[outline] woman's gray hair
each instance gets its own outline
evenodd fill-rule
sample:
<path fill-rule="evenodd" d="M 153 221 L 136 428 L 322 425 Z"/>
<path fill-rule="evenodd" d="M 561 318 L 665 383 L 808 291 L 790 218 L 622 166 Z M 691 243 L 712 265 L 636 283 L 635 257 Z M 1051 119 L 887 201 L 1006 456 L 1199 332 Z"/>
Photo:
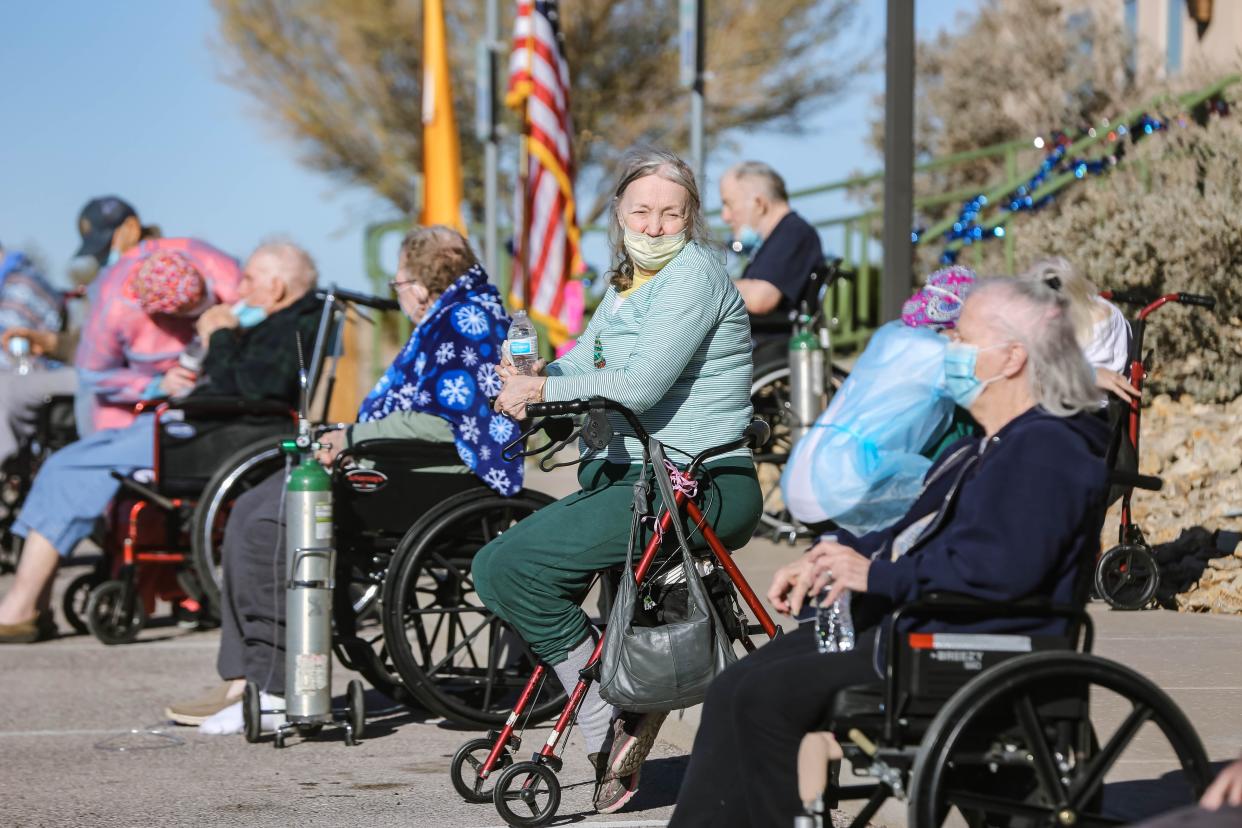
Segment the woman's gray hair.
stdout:
<path fill-rule="evenodd" d="M 654 174 L 685 188 L 688 194 L 685 231 L 688 242 L 707 243 L 709 236 L 698 187 L 693 171 L 683 160 L 673 153 L 657 147 L 637 147 L 627 152 L 622 158 L 618 180 L 610 208 L 611 218 L 608 230 L 608 238 L 615 262 L 607 273 L 613 286 L 619 291 L 631 287 L 635 268 L 624 246 L 623 220 L 620 212 L 620 203 L 627 188 L 635 180 Z"/>
<path fill-rule="evenodd" d="M 1071 324 L 1080 347 L 1085 348 L 1090 344 L 1094 331 L 1093 311 L 1098 290 L 1095 284 L 1077 271 L 1069 261 L 1062 257 L 1051 257 L 1038 261 L 1018 277 L 1021 281 L 1042 283 L 1054 289 L 1068 299 L 1068 312 Z"/>
<path fill-rule="evenodd" d="M 971 301 L 986 296 L 994 301 L 987 318 L 987 324 L 1004 339 L 1021 343 L 1026 351 L 1031 392 L 1038 404 L 1054 416 L 1067 417 L 1081 412 L 1098 410 L 1103 396 L 1095 384 L 1094 372 L 1086 360 L 1076 338 L 1070 314 L 1071 303 L 1063 293 L 1042 281 L 1005 278 L 989 278 L 980 281 L 971 293 Z"/>

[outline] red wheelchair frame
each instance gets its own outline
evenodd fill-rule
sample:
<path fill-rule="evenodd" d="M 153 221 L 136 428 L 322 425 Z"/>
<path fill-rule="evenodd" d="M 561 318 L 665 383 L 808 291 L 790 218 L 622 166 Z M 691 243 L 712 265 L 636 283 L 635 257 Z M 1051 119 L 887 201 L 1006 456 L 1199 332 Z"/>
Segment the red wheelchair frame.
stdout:
<path fill-rule="evenodd" d="M 85 607 L 84 626 L 104 644 L 123 644 L 134 640 L 154 611 L 157 599 L 162 599 L 195 613 L 202 608 L 193 586 L 182 579 L 191 573 L 190 517 L 199 495 L 188 496 L 180 487 L 166 488 L 167 474 L 162 437 L 168 413 L 174 411 L 228 421 L 238 416 L 289 417 L 291 434 L 296 418 L 284 404 L 265 401 L 202 398 L 176 401 L 167 400 L 139 402 L 134 413 L 154 415 L 152 481 L 146 482 L 113 471 L 112 475 L 122 486 L 106 513 L 106 529 L 103 549 L 104 559 L 97 571 L 74 582 L 66 597 L 66 605 L 77 605 L 76 591 L 86 588 L 91 592 Z"/>

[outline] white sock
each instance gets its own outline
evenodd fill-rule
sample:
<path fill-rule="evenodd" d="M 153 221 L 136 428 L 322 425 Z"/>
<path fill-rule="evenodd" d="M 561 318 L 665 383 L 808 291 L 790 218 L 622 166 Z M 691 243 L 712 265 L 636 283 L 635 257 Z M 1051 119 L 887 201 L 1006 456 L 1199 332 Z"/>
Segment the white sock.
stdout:
<path fill-rule="evenodd" d="M 601 752 L 615 714 L 613 707 L 602 700 L 599 694 L 598 682 L 592 682 L 588 688 L 577 713 L 577 724 L 585 744 L 588 755 Z M 589 636 L 568 653 L 566 660 L 556 665 L 553 669 L 567 692 L 571 694 L 579 679 L 579 673 L 586 665 L 595 646 L 595 639 Z"/>
<path fill-rule="evenodd" d="M 230 735 L 241 734 L 244 730 L 243 701 L 238 701 L 207 718 L 199 727 L 201 733 L 212 735 Z M 275 731 L 284 721 L 285 698 L 262 692 L 260 696 L 260 707 L 265 710 L 282 711 L 275 713 L 266 713 L 261 716 L 260 726 L 262 731 L 267 732 Z"/>

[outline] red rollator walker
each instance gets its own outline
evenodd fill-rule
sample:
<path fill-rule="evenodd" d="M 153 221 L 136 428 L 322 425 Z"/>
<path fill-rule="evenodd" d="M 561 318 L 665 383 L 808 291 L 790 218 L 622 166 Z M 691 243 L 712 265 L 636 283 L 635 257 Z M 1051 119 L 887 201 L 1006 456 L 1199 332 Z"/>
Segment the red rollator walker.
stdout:
<path fill-rule="evenodd" d="M 476 803 L 492 801 L 507 824 L 515 826 L 542 826 L 554 818 L 560 803 L 561 787 L 556 775 L 563 763 L 557 752 L 571 726 L 591 682 L 597 680 L 604 640 L 602 635 L 555 722 L 552 732 L 528 761 L 514 762 L 513 757 L 520 748 L 523 733 L 550 668 L 543 664 L 537 665 L 502 729 L 463 744 L 454 756 L 450 767 L 453 785 L 465 801 Z M 715 562 L 727 575 L 736 593 L 730 594 L 731 610 L 740 619 L 738 639 L 748 651 L 756 648 L 749 635 L 761 632 L 771 638 L 779 631 L 706 519 L 690 492 L 706 460 L 745 447 L 760 448 L 769 438 L 769 427 L 761 420 L 753 421 L 739 439 L 705 450 L 693 459 L 683 474 L 665 460 L 664 447 L 647 433 L 635 415 L 622 405 L 599 397 L 585 400 L 528 404 L 528 416 L 545 418 L 523 435 L 521 440 L 542 429 L 553 441 L 523 455 L 546 454 L 540 465 L 546 470 L 553 455 L 579 435 L 592 448 L 603 449 L 614 435 L 606 411 L 619 415 L 645 447 L 643 461 L 650 474 L 666 476 L 656 482 L 661 493 L 672 492 L 673 508 L 701 532 Z M 650 575 L 666 534 L 673 526 L 673 511 L 662 507 L 656 519 L 656 528 L 632 573 L 622 572 L 622 577 L 632 576 L 639 585 Z M 748 624 L 735 600 L 739 594 L 758 623 Z M 641 494 L 645 504 L 646 482 L 642 478 L 636 486 L 636 504 Z M 565 418 L 572 415 L 586 415 L 580 426 Z M 498 771 L 492 789 L 487 784 Z"/>
<path fill-rule="evenodd" d="M 1150 546 L 1141 529 L 1133 520 L 1131 505 L 1133 483 L 1124 483 L 1120 493 L 1121 511 L 1118 544 L 1101 554 L 1095 569 L 1094 580 L 1096 592 L 1114 609 L 1129 610 L 1141 609 L 1151 604 L 1159 585 L 1159 571 Z M 1142 308 L 1131 322 L 1132 336 L 1128 356 L 1130 384 L 1137 390 L 1141 390 L 1151 366 L 1151 352 L 1144 353 L 1144 337 L 1147 317 L 1170 302 L 1197 306 L 1212 310 L 1217 303 L 1213 297 L 1183 292 L 1166 294 L 1155 299 L 1126 291 L 1106 291 L 1101 294 L 1105 299 Z M 1111 400 L 1109 413 L 1114 429 L 1109 448 L 1108 461 L 1116 480 L 1132 480 L 1153 491 L 1160 488 L 1160 479 L 1137 474 L 1141 416 L 1140 399 L 1127 400 Z"/>

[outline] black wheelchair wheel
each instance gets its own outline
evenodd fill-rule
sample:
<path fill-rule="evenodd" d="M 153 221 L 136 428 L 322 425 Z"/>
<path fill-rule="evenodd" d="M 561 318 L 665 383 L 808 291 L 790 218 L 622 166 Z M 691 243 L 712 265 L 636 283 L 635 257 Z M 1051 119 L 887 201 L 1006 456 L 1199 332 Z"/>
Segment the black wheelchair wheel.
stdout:
<path fill-rule="evenodd" d="M 494 738 L 475 738 L 464 743 L 455 753 L 450 764 L 450 776 L 454 788 L 464 801 L 475 804 L 493 801 L 493 788 L 486 788 L 487 780 L 479 780 L 478 773 L 495 743 Z M 496 774 L 512 764 L 512 757 L 508 750 L 503 749 L 492 772 Z"/>
<path fill-rule="evenodd" d="M 518 521 L 553 501 L 548 496 L 530 490 L 508 498 L 480 489 L 451 498 L 430 511 L 408 531 L 395 552 L 385 582 L 382 602 L 386 645 L 404 685 L 427 710 L 465 725 L 485 727 L 503 724 L 538 661 L 520 636 L 484 606 L 474 591 L 469 571 L 474 556 L 480 548 Z M 542 721 L 561 707 L 565 696 L 553 678 L 554 691 L 531 711 L 531 721 Z"/>
<path fill-rule="evenodd" d="M 910 788 L 909 825 L 913 828 L 939 827 L 953 808 L 959 811 L 969 825 L 1092 826 L 1127 824 L 1171 807 L 1196 801 L 1212 778 L 1206 753 L 1190 722 L 1170 698 L 1149 680 L 1127 667 L 1096 656 L 1067 652 L 1043 652 L 1012 659 L 985 671 L 961 688 L 940 710 L 925 734 L 916 757 Z M 1131 747 L 1130 758 L 1172 754 L 1182 773 L 1163 776 L 1175 790 L 1165 790 L 1159 804 L 1147 801 L 1135 791 L 1110 797 L 1104 786 L 1119 781 L 1108 777 Z"/>
<path fill-rule="evenodd" d="M 1102 555 L 1095 568 L 1094 583 L 1096 591 L 1112 608 L 1120 610 L 1140 610 L 1152 603 L 1159 584 L 1159 573 L 1157 564 L 1149 548 L 1144 545 L 1128 544 L 1113 547 Z"/>
<path fill-rule="evenodd" d="M 753 376 L 750 396 L 755 416 L 765 420 L 771 428 L 771 438 L 767 446 L 755 453 L 754 460 L 763 498 L 763 507 L 758 532 L 769 535 L 775 539 L 785 538 L 792 541 L 810 536 L 809 530 L 794 519 L 785 506 L 780 491 L 780 477 L 793 446 L 793 423 L 790 399 L 790 370 L 787 358 L 783 355 L 778 359 L 769 359 L 756 366 Z M 829 395 L 834 394 L 848 377 L 848 372 L 834 364 L 831 368 Z"/>
<path fill-rule="evenodd" d="M 500 816 L 508 825 L 532 828 L 545 825 L 554 818 L 559 807 L 561 795 L 560 784 L 554 772 L 546 765 L 535 762 L 525 761 L 509 766 L 498 776 L 493 793 L 493 801 Z"/>
<path fill-rule="evenodd" d="M 242 706 L 244 729 L 244 737 L 248 743 L 257 743 L 261 737 L 261 723 L 262 719 L 261 696 L 257 683 L 248 680 L 244 687 Z"/>
<path fill-rule="evenodd" d="M 13 533 L 7 525 L 0 529 L 0 575 L 12 573 L 16 571 L 24 544 L 24 538 Z"/>
<path fill-rule="evenodd" d="M 225 460 L 207 484 L 194 510 L 191 525 L 191 562 L 206 599 L 209 612 L 218 619 L 222 578 L 220 545 L 231 506 L 237 497 L 284 467 L 285 459 L 279 449 L 278 438 L 267 437 L 251 443 Z"/>
<path fill-rule="evenodd" d="M 89 615 L 88 608 L 92 590 L 102 583 L 103 577 L 98 573 L 93 571 L 81 574 L 74 578 L 67 587 L 62 597 L 62 612 L 70 625 L 78 634 L 88 634 L 90 630 L 87 623 L 87 619 Z"/>
<path fill-rule="evenodd" d="M 353 740 L 361 739 L 364 733 L 366 720 L 364 690 L 362 682 L 355 679 L 350 681 L 347 686 L 347 698 L 349 722 L 351 727 Z"/>
<path fill-rule="evenodd" d="M 134 594 L 133 588 L 121 580 L 110 580 L 102 583 L 92 590 L 86 606 L 86 616 L 88 629 L 98 640 L 107 645 L 130 644 L 145 626 L 148 618 L 140 596 Z"/>

